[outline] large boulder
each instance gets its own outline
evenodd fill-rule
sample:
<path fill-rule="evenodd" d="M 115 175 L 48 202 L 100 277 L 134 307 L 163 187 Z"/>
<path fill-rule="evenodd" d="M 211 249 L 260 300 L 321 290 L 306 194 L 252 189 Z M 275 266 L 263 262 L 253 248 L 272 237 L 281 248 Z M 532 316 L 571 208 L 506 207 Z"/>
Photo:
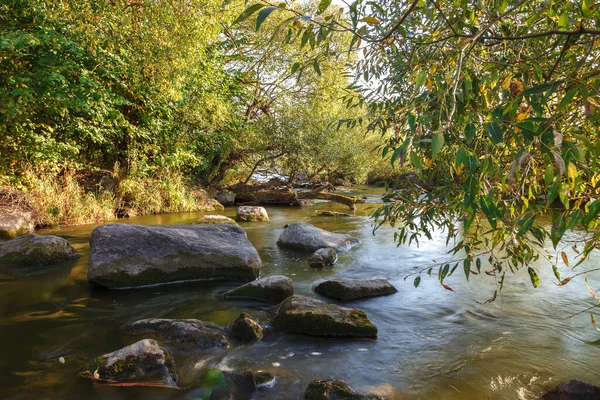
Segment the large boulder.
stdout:
<path fill-rule="evenodd" d="M 305 334 L 315 336 L 360 337 L 376 337 L 378 332 L 377 327 L 369 320 L 366 312 L 353 308 L 346 308 L 324 302 L 308 297 L 295 295 L 285 300 L 276 308 L 273 320 L 273 329 L 285 332 Z"/>
<path fill-rule="evenodd" d="M 31 234 L 10 240 L 0 245 L 0 263 L 12 265 L 25 266 L 39 266 L 52 264 L 63 261 L 76 258 L 80 256 L 70 243 L 63 238 L 52 236 L 42 236 L 34 234 Z"/>
<path fill-rule="evenodd" d="M 236 221 L 228 217 L 221 215 L 206 215 L 199 218 L 199 219 L 194 222 L 194 224 L 204 224 L 208 225 L 219 224 L 228 224 L 237 225 Z"/>
<path fill-rule="evenodd" d="M 224 206 L 233 205 L 235 202 L 236 197 L 236 193 L 231 192 L 227 191 L 219 191 L 215 196 L 217 201 Z"/>
<path fill-rule="evenodd" d="M 337 234 L 316 227 L 308 223 L 302 222 L 287 225 L 277 241 L 278 246 L 313 252 L 319 249 L 328 247 L 333 248 L 338 252 L 346 251 L 361 243 L 358 239 L 346 234 Z"/>
<path fill-rule="evenodd" d="M 544 394 L 539 400 L 596 400 L 600 399 L 600 387 L 576 380 L 569 380 L 560 384 L 550 391 Z"/>
<path fill-rule="evenodd" d="M 83 374 L 91 379 L 113 383 L 129 383 L 133 385 L 162 385 L 176 387 L 177 377 L 174 371 L 174 362 L 169 352 L 153 339 L 143 339 L 133 344 L 111 353 L 98 357 L 87 366 Z"/>
<path fill-rule="evenodd" d="M 321 295 L 335 299 L 345 301 L 364 298 L 388 295 L 396 293 L 397 289 L 388 281 L 384 279 L 361 280 L 343 279 L 331 279 L 317 285 L 314 290 Z"/>
<path fill-rule="evenodd" d="M 264 336 L 263 328 L 257 320 L 250 315 L 246 313 L 242 313 L 236 320 L 233 325 L 231 329 L 232 336 L 238 340 L 243 343 L 250 343 L 262 340 Z"/>
<path fill-rule="evenodd" d="M 309 258 L 308 261 L 310 267 L 317 268 L 321 268 L 331 266 L 333 266 L 338 259 L 337 253 L 335 249 L 331 248 L 324 248 L 316 250 Z"/>
<path fill-rule="evenodd" d="M 269 221 L 269 217 L 265 208 L 256 206 L 240 206 L 237 210 L 237 220 L 241 222 L 256 222 Z"/>
<path fill-rule="evenodd" d="M 374 394 L 363 394 L 356 392 L 350 388 L 346 382 L 339 380 L 316 380 L 310 383 L 305 393 L 304 400 L 385 400 L 384 397 Z"/>
<path fill-rule="evenodd" d="M 29 233 L 33 231 L 35 227 L 33 219 L 33 213 L 30 211 L 17 211 L 13 210 L 8 214 L 4 215 L 0 214 L 0 239 L 12 239 Z"/>
<path fill-rule="evenodd" d="M 230 299 L 247 299 L 260 301 L 270 303 L 277 304 L 294 294 L 293 280 L 288 277 L 277 275 L 259 279 L 248 283 L 225 293 L 223 298 Z"/>
<path fill-rule="evenodd" d="M 90 257 L 87 280 L 109 288 L 122 288 L 201 279 L 238 281 L 252 281 L 260 275 L 261 260 L 256 250 L 248 240 L 244 230 L 238 226 L 224 225 L 147 226 L 119 224 L 110 224 L 96 228 L 90 238 Z"/>
<path fill-rule="evenodd" d="M 150 318 L 137 321 L 133 323 L 121 327 L 121 332 L 130 335 L 155 338 L 161 341 L 174 343 L 193 344 L 201 348 L 229 347 L 229 338 L 226 331 L 222 328 L 211 323 L 193 319 L 166 319 Z"/>

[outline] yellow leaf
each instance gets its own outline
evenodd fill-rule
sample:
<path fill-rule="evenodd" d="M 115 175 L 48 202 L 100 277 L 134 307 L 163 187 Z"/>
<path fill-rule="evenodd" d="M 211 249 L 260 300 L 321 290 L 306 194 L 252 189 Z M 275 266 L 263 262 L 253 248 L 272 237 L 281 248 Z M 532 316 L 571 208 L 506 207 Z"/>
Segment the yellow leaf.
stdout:
<path fill-rule="evenodd" d="M 362 20 L 367 23 L 373 25 L 380 24 L 380 22 L 377 18 L 370 16 L 365 16 Z"/>
<path fill-rule="evenodd" d="M 96 379 L 100 379 L 100 376 L 97 368 L 93 373 L 93 377 Z"/>
<path fill-rule="evenodd" d="M 513 96 L 516 96 L 520 94 L 524 91 L 524 86 L 522 82 L 518 81 L 512 81 L 510 84 L 510 90 Z"/>
<path fill-rule="evenodd" d="M 571 181 L 575 181 L 575 180 L 577 177 L 577 169 L 575 165 L 571 162 L 572 163 L 569 163 L 567 171 L 568 177 Z"/>
<path fill-rule="evenodd" d="M 504 80 L 501 87 L 502 87 L 503 90 L 509 90 L 511 81 L 511 77 L 512 78 L 509 74 Z"/>
<path fill-rule="evenodd" d="M 564 263 L 568 268 L 569 265 L 569 261 L 567 255 L 563 250 L 561 253 L 561 257 Z"/>
<path fill-rule="evenodd" d="M 519 123 L 526 119 L 528 119 L 530 116 L 530 114 L 526 112 L 522 113 L 518 113 L 516 117 L 516 122 Z"/>
<path fill-rule="evenodd" d="M 592 97 L 588 97 L 587 99 L 589 103 L 597 107 L 600 107 L 600 103 L 596 99 Z"/>
<path fill-rule="evenodd" d="M 430 168 L 433 164 L 433 160 L 432 159 L 428 159 L 424 164 L 426 168 Z"/>

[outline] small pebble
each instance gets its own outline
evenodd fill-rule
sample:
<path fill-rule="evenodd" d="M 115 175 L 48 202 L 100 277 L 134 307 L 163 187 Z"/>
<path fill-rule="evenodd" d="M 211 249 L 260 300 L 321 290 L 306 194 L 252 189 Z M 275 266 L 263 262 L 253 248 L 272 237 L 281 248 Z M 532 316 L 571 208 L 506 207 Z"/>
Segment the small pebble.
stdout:
<path fill-rule="evenodd" d="M 312 352 L 311 355 L 318 356 L 323 354 L 320 352 Z"/>
<path fill-rule="evenodd" d="M 281 364 L 277 362 L 273 362 L 272 365 L 274 367 L 280 367 Z"/>
<path fill-rule="evenodd" d="M 58 360 L 61 364 L 65 364 L 65 360 L 64 357 L 60 357 Z"/>
<path fill-rule="evenodd" d="M 359 348 L 358 351 L 361 352 L 366 352 L 369 350 L 366 348 Z"/>

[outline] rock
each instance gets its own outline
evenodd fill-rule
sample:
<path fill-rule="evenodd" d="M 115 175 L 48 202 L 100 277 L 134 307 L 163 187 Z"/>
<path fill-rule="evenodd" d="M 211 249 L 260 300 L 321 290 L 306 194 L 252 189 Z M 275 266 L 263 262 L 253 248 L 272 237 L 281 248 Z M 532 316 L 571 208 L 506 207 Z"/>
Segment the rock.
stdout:
<path fill-rule="evenodd" d="M 246 313 L 242 313 L 235 321 L 232 327 L 232 335 L 237 339 L 243 343 L 250 343 L 262 340 L 264 336 L 263 328 L 257 320 L 250 315 Z"/>
<path fill-rule="evenodd" d="M 204 385 L 212 388 L 212 392 L 209 400 L 248 400 L 254 398 L 253 392 L 262 387 L 270 385 L 275 381 L 275 377 L 271 373 L 261 371 L 257 372 L 247 371 L 242 372 L 234 371 L 223 371 L 216 369 L 209 369 L 206 373 L 203 379 Z"/>
<path fill-rule="evenodd" d="M 111 353 L 98 357 L 88 365 L 83 374 L 92 379 L 117 383 L 130 383 L 138 385 L 154 385 L 159 384 L 176 388 L 177 376 L 174 372 L 174 362 L 169 352 L 153 339 L 143 339 L 133 344 Z"/>
<path fill-rule="evenodd" d="M 276 308 L 273 326 L 275 330 L 291 333 L 298 333 L 316 336 L 359 337 L 376 337 L 378 332 L 377 327 L 369 320 L 366 312 L 353 308 L 346 308 L 331 304 L 325 303 L 316 299 L 296 295 L 285 300 Z"/>
<path fill-rule="evenodd" d="M 206 225 L 215 224 L 228 224 L 237 225 L 236 221 L 228 217 L 221 215 L 207 215 L 200 217 L 196 222 L 195 220 L 194 224 L 208 224 Z"/>
<path fill-rule="evenodd" d="M 251 281 L 259 277 L 261 261 L 256 250 L 248 240 L 244 230 L 238 226 L 226 225 L 147 226 L 119 224 L 110 224 L 96 228 L 90 238 L 90 257 L 87 280 L 109 288 L 123 288 L 202 279 L 240 281 Z"/>
<path fill-rule="evenodd" d="M 52 264 L 63 261 L 76 258 L 80 256 L 67 240 L 54 236 L 41 236 L 34 233 L 14 239 L 10 240 L 0 245 L 0 263 L 23 266 L 39 266 Z"/>
<path fill-rule="evenodd" d="M 539 400 L 595 400 L 600 399 L 600 387 L 576 380 L 569 380 L 560 384 L 553 389 L 543 395 Z"/>
<path fill-rule="evenodd" d="M 316 251 L 309 257 L 308 262 L 310 267 L 317 268 L 321 268 L 331 266 L 336 262 L 338 258 L 336 250 L 332 248 L 323 248 Z"/>
<path fill-rule="evenodd" d="M 397 289 L 385 279 L 360 280 L 342 279 L 333 279 L 323 282 L 316 286 L 314 290 L 321 295 L 335 299 L 345 301 L 364 298 L 388 295 L 396 293 Z"/>
<path fill-rule="evenodd" d="M 288 225 L 278 239 L 277 244 L 282 247 L 286 247 L 294 249 L 313 252 L 321 248 L 332 247 L 338 252 L 345 251 L 361 243 L 360 241 L 347 234 L 337 234 L 316 227 L 308 223 L 300 222 Z"/>
<path fill-rule="evenodd" d="M 373 394 L 361 394 L 354 391 L 344 381 L 338 380 L 316 380 L 310 383 L 305 393 L 304 400 L 385 400 L 385 398 L 381 396 Z"/>
<path fill-rule="evenodd" d="M 289 277 L 277 275 L 263 278 L 250 282 L 244 285 L 229 291 L 224 294 L 224 298 L 229 299 L 249 299 L 276 304 L 277 304 L 294 294 L 293 282 Z"/>
<path fill-rule="evenodd" d="M 237 220 L 243 222 L 254 222 L 269 221 L 269 218 L 265 208 L 256 206 L 240 206 L 237 210 Z"/>
<path fill-rule="evenodd" d="M 230 205 L 234 205 L 236 197 L 236 193 L 231 192 L 227 191 L 219 191 L 215 196 L 217 201 L 224 206 Z"/>
<path fill-rule="evenodd" d="M 351 217 L 352 215 L 347 213 L 343 213 L 330 211 L 322 211 L 319 215 L 319 216 L 338 217 Z"/>
<path fill-rule="evenodd" d="M 121 327 L 121 332 L 130 335 L 150 337 L 167 342 L 189 344 L 194 344 L 201 348 L 229 347 L 229 339 L 227 333 L 224 329 L 209 322 L 205 322 L 194 319 L 156 319 L 150 318 L 137 321 L 128 325 Z"/>
<path fill-rule="evenodd" d="M 28 234 L 34 230 L 35 226 L 33 219 L 33 213 L 30 211 L 19 211 L 13 210 L 10 214 L 4 215 L 0 215 L 0 239 L 11 239 Z"/>

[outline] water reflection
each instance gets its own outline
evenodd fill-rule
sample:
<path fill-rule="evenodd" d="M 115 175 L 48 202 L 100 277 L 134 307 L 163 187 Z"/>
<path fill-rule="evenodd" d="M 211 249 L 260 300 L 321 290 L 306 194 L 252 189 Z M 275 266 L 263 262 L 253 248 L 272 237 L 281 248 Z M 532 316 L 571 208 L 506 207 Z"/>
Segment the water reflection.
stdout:
<path fill-rule="evenodd" d="M 370 199 L 349 217 L 317 217 L 321 210 L 349 212 L 342 206 L 321 201 L 307 208 L 268 207 L 271 222 L 242 225 L 263 258 L 263 275 L 286 274 L 294 279 L 296 293 L 320 297 L 311 290 L 317 282 L 331 277 L 388 278 L 400 291 L 395 295 L 346 303 L 364 309 L 379 328 L 379 340 L 339 340 L 283 334 L 268 335 L 262 343 L 210 354 L 176 352 L 178 371 L 187 385 L 199 377 L 207 365 L 268 371 L 278 376 L 276 387 L 255 393 L 255 399 L 300 399 L 308 383 L 314 379 L 336 378 L 346 380 L 355 388 L 370 388 L 405 399 L 536 399 L 543 390 L 571 377 L 600 385 L 600 349 L 584 343 L 598 338 L 586 315 L 565 318 L 593 303 L 581 276 L 563 288 L 554 286 L 550 266 L 540 263 L 541 286 L 533 290 L 526 272 L 507 277 L 504 295 L 492 304 L 481 305 L 495 290 L 495 282 L 487 276 L 472 276 L 469 283 L 458 273 L 446 279 L 455 292 L 442 289 L 435 278 L 425 278 L 417 289 L 407 276 L 417 268 L 444 259 L 445 235 L 437 234 L 432 242 L 422 241 L 419 248 L 397 247 L 392 240 L 393 231 L 385 226 L 374 236 L 367 216 L 382 192 L 363 191 Z M 246 301 L 223 301 L 218 294 L 233 287 L 227 284 L 203 283 L 164 286 L 128 291 L 109 291 L 91 287 L 86 281 L 88 249 L 87 238 L 95 226 L 91 225 L 47 231 L 68 238 L 82 255 L 80 259 L 45 268 L 4 269 L 0 270 L 0 351 L 0 382 L 7 398 L 188 399 L 201 397 L 198 387 L 184 392 L 153 388 L 116 388 L 96 385 L 77 376 L 86 360 L 131 343 L 131 338 L 121 336 L 117 330 L 123 324 L 145 317 L 196 318 L 227 326 L 244 310 L 266 318 L 264 305 Z M 304 220 L 326 229 L 349 233 L 361 239 L 362 244 L 341 256 L 334 269 L 315 270 L 308 267 L 304 254 L 278 248 L 275 243 L 285 224 Z M 183 224 L 193 222 L 201 213 L 185 213 L 134 218 L 118 222 L 146 224 Z M 580 270 L 596 265 L 599 257 L 593 256 Z M 591 283 L 596 290 L 600 285 L 597 275 L 591 275 Z M 233 218 L 236 209 L 229 208 L 223 214 Z M 567 247 L 570 260 L 577 255 Z"/>

